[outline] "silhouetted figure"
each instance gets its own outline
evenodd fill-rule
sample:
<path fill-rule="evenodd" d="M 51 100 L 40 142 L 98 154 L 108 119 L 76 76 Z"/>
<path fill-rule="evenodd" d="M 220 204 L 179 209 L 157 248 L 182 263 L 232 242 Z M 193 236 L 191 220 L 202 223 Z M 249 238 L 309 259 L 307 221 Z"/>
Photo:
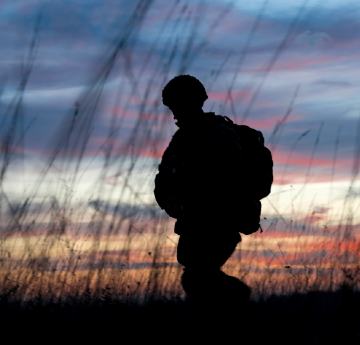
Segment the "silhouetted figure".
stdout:
<path fill-rule="evenodd" d="M 184 266 L 182 285 L 189 299 L 196 301 L 227 302 L 242 302 L 250 297 L 250 288 L 236 278 L 228 276 L 220 269 L 233 253 L 241 238 L 239 232 L 252 233 L 259 228 L 261 205 L 259 200 L 271 191 L 256 191 L 250 180 L 254 172 L 249 172 L 238 157 L 246 145 L 248 137 L 261 141 L 261 133 L 245 126 L 239 126 L 244 146 L 239 139 L 239 134 L 232 124 L 231 120 L 202 110 L 203 105 L 208 96 L 202 83 L 191 75 L 180 75 L 171 80 L 164 88 L 162 94 L 163 102 L 172 112 L 178 128 L 163 155 L 155 181 L 154 193 L 159 206 L 167 212 L 169 216 L 176 218 L 175 231 L 180 236 L 177 251 L 177 261 Z"/>

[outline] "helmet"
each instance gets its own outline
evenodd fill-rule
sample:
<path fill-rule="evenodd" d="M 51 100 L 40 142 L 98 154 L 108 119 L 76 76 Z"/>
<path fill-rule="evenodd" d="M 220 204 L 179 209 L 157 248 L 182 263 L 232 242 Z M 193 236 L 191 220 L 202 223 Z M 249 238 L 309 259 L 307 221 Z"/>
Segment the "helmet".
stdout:
<path fill-rule="evenodd" d="M 196 78 L 190 75 L 179 75 L 170 80 L 167 84 L 162 91 L 162 96 L 163 104 L 169 107 L 178 105 L 180 103 L 189 103 L 199 105 L 202 107 L 203 104 L 208 97 L 205 89 L 202 83 Z"/>

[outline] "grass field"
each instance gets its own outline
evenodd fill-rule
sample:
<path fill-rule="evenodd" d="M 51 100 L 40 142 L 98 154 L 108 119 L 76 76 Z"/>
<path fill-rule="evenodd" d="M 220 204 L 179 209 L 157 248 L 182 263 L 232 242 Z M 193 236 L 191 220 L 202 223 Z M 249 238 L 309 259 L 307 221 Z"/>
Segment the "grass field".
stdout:
<path fill-rule="evenodd" d="M 3 335 L 8 334 L 16 341 L 23 338 L 39 341 L 48 340 L 55 336 L 59 340 L 93 340 L 126 342 L 130 340 L 134 343 L 147 342 L 166 343 L 170 341 L 176 343 L 191 341 L 226 341 L 258 344 L 270 341 L 279 344 L 317 344 L 356 343 L 360 340 L 359 320 L 360 294 L 344 287 L 336 292 L 312 292 L 305 294 L 296 294 L 284 296 L 276 295 L 263 300 L 253 301 L 239 306 L 215 307 L 210 300 L 208 305 L 193 305 L 180 300 L 155 300 L 140 304 L 134 301 L 120 302 L 115 295 L 108 296 L 105 294 L 96 298 L 89 298 L 85 295 L 75 298 L 69 298 L 61 303 L 51 302 L 39 299 L 27 303 L 1 300 L 1 323 L 3 327 Z"/>

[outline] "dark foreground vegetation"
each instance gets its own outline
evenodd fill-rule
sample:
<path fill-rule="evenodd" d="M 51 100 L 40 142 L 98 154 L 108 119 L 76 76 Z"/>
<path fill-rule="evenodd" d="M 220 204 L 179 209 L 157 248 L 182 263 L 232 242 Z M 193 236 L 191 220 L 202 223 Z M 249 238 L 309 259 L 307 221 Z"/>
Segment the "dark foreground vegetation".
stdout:
<path fill-rule="evenodd" d="M 70 298 L 60 303 L 38 300 L 34 300 L 26 302 L 12 301 L 4 297 L 1 300 L 1 323 L 3 337 L 9 334 L 13 342 L 24 337 L 29 341 L 45 339 L 47 343 L 60 340 L 64 341 L 101 339 L 101 343 L 112 342 L 128 344 L 141 342 L 145 344 L 160 343 L 174 343 L 217 344 L 229 342 L 233 344 L 360 344 L 360 293 L 347 288 L 343 288 L 335 292 L 312 292 L 305 294 L 295 294 L 287 296 L 274 296 L 236 306 L 217 306 L 209 301 L 208 305 L 199 305 L 181 300 L 150 300 L 142 303 L 121 301 L 114 296 L 105 298 L 91 299 L 87 297 Z"/>

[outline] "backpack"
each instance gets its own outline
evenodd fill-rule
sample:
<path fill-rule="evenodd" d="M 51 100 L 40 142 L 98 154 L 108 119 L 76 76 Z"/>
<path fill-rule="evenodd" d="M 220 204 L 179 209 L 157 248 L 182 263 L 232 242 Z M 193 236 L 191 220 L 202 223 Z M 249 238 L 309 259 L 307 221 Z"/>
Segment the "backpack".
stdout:
<path fill-rule="evenodd" d="M 239 227 L 239 232 L 248 235 L 258 231 L 263 231 L 260 224 L 261 204 L 260 200 L 270 194 L 273 180 L 273 163 L 271 151 L 264 145 L 264 138 L 261 132 L 245 125 L 240 125 L 235 123 L 228 117 L 215 114 L 216 120 L 220 124 L 229 128 L 234 133 L 234 137 L 236 141 L 235 145 L 239 148 L 239 154 L 237 158 L 241 167 L 244 167 L 242 179 L 240 179 L 242 184 L 241 188 L 247 192 L 243 193 L 246 195 L 239 204 L 240 210 L 240 216 L 236 223 Z"/>

